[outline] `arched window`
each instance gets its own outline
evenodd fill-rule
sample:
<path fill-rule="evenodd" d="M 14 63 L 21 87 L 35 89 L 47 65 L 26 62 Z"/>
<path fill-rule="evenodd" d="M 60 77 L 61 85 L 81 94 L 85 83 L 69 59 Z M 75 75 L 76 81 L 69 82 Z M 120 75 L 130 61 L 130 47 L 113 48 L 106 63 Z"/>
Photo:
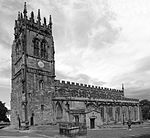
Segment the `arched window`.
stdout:
<path fill-rule="evenodd" d="M 41 58 L 47 58 L 47 53 L 46 44 L 47 44 L 46 40 L 42 40 L 41 45 L 41 54 L 40 52 Z"/>
<path fill-rule="evenodd" d="M 35 38 L 33 41 L 34 45 L 34 54 L 35 56 L 39 56 L 39 39 Z"/>
<path fill-rule="evenodd" d="M 44 88 L 44 84 L 43 80 L 40 80 L 39 83 L 39 90 L 45 89 Z"/>
<path fill-rule="evenodd" d="M 104 107 L 100 107 L 100 112 L 102 120 L 104 121 Z"/>
<path fill-rule="evenodd" d="M 17 41 L 15 49 L 16 53 L 16 55 L 19 55 L 19 45 Z"/>
<path fill-rule="evenodd" d="M 44 105 L 42 103 L 41 107 L 41 111 L 44 111 Z"/>
<path fill-rule="evenodd" d="M 74 117 L 75 119 L 75 123 L 78 124 L 79 124 L 79 115 L 75 115 Z"/>
<path fill-rule="evenodd" d="M 15 50 L 17 57 L 20 53 L 21 49 L 21 42 L 19 38 L 16 42 Z"/>
<path fill-rule="evenodd" d="M 63 111 L 61 106 L 60 103 L 57 103 L 56 106 L 56 119 L 61 119 L 63 116 Z"/>
<path fill-rule="evenodd" d="M 120 107 L 116 107 L 115 114 L 115 121 L 118 122 L 119 122 L 121 118 L 120 115 Z"/>
<path fill-rule="evenodd" d="M 113 108 L 111 107 L 107 107 L 107 112 L 109 119 L 109 121 L 113 121 L 114 120 L 113 115 Z"/>

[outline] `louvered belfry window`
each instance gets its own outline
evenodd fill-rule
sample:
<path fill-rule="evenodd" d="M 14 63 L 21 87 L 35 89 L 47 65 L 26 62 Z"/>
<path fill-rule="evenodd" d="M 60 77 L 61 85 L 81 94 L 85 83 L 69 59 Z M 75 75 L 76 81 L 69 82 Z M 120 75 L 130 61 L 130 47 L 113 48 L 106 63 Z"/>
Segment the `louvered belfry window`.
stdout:
<path fill-rule="evenodd" d="M 34 54 L 35 56 L 39 56 L 39 39 L 35 38 L 37 39 L 34 39 L 33 44 L 34 42 Z"/>
<path fill-rule="evenodd" d="M 46 41 L 44 40 L 42 40 L 41 45 L 41 58 L 47 58 L 47 54 L 46 45 Z"/>

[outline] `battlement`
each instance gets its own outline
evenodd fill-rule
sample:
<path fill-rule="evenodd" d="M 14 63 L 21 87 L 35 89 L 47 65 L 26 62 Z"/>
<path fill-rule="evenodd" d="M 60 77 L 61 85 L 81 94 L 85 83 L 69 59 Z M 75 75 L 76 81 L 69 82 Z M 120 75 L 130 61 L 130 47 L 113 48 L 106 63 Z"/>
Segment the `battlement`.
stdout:
<path fill-rule="evenodd" d="M 83 84 L 72 82 L 61 80 L 63 81 L 57 80 L 55 80 L 56 93 L 55 93 L 56 95 L 54 96 L 63 97 L 80 97 L 92 99 L 108 99 L 119 100 L 130 101 L 134 101 L 138 102 L 139 101 L 138 99 L 128 98 L 124 96 L 124 91 L 122 90 L 113 89 L 109 88 L 106 88 L 98 86 Z"/>
<path fill-rule="evenodd" d="M 15 33 L 14 32 L 15 38 L 17 38 L 23 29 L 22 30 L 22 26 L 26 26 L 28 29 L 32 30 L 37 31 L 42 34 L 45 34 L 49 36 L 52 34 L 52 23 L 51 14 L 49 17 L 49 23 L 47 24 L 45 16 L 43 19 L 43 23 L 41 22 L 40 9 L 38 9 L 38 13 L 36 21 L 35 19 L 33 10 L 31 13 L 30 17 L 28 18 L 27 14 L 26 1 L 24 5 L 24 10 L 22 14 L 22 12 L 18 12 L 18 18 L 19 19 L 15 20 L 15 25 L 14 29 Z"/>
<path fill-rule="evenodd" d="M 123 94 L 124 93 L 123 90 L 114 89 L 102 87 L 98 86 L 90 85 L 79 83 L 72 82 L 61 80 L 63 81 L 59 80 L 55 80 L 55 84 L 56 86 L 60 86 L 69 87 L 67 86 L 71 87 L 85 89 L 93 89 L 97 91 L 103 90 L 104 91 L 112 92 L 120 94 Z"/>

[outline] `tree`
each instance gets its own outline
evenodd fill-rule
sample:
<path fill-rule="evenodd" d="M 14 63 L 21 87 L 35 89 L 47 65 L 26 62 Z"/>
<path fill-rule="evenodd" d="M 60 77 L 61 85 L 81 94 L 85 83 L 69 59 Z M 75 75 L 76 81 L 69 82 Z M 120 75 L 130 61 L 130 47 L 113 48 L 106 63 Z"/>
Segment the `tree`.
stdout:
<path fill-rule="evenodd" d="M 142 114 L 143 120 L 145 120 L 150 119 L 150 101 L 149 101 L 146 99 L 142 100 L 140 102 Z"/>
<path fill-rule="evenodd" d="M 9 120 L 6 115 L 8 111 L 7 107 L 5 107 L 5 103 L 2 103 L 0 100 L 0 121 L 9 122 Z"/>

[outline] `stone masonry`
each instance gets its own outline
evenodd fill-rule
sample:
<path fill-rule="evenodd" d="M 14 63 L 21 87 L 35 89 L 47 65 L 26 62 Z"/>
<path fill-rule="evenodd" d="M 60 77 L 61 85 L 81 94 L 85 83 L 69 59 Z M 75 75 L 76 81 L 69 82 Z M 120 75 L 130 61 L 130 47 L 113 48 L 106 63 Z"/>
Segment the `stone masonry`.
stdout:
<path fill-rule="evenodd" d="M 54 47 L 54 42 L 52 32 L 52 20 L 50 16 L 48 25 L 44 16 L 44 21 L 42 24 L 41 21 L 40 10 L 38 10 L 37 20 L 35 20 L 33 11 L 30 17 L 27 16 L 27 10 L 25 2 L 23 13 L 19 11 L 17 20 L 15 20 L 14 35 L 14 39 L 12 47 L 12 80 L 11 103 L 11 125 L 17 128 L 21 126 L 28 126 L 44 124 L 54 124 L 65 121 L 68 122 L 77 122 L 86 123 L 87 127 L 92 128 L 99 127 L 104 124 L 123 123 L 130 119 L 133 121 L 140 121 L 140 115 L 139 100 L 137 99 L 126 98 L 124 95 L 124 89 L 122 86 L 122 90 L 118 90 L 109 88 L 105 88 L 97 86 L 92 86 L 85 84 L 81 84 L 73 82 L 68 82 L 57 80 L 55 78 L 55 60 L 54 56 L 55 52 Z"/>

